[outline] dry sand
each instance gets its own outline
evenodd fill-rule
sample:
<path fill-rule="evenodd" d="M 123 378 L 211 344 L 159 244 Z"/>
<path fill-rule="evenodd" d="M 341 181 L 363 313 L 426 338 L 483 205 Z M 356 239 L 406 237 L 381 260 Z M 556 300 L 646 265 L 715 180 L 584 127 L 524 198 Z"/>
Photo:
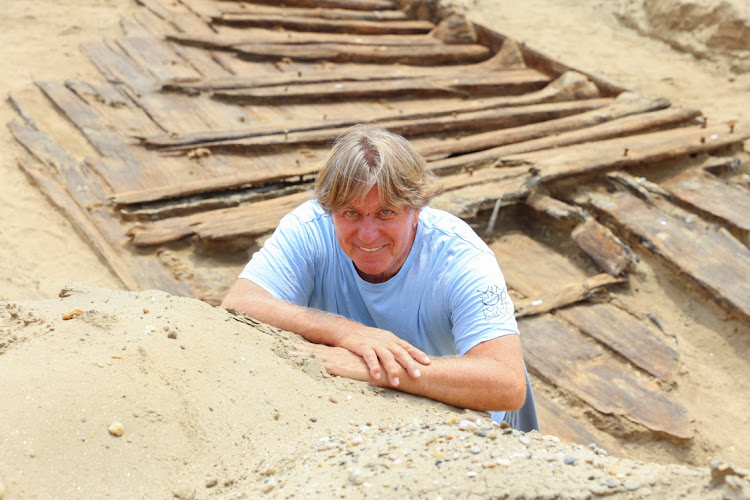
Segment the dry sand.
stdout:
<path fill-rule="evenodd" d="M 458 429 L 463 412 L 390 391 L 376 391 L 360 383 L 327 377 L 313 359 L 298 364 L 286 356 L 290 337 L 273 329 L 245 324 L 234 316 L 194 300 L 173 298 L 160 292 L 120 292 L 122 284 L 78 236 L 73 227 L 22 174 L 15 162 L 24 152 L 7 131 L 0 134 L 0 301 L 0 343 L 0 498 L 27 498 L 256 496 L 264 490 L 271 496 L 412 496 L 442 498 L 481 495 L 584 497 L 614 493 L 623 497 L 721 497 L 734 482 L 747 493 L 747 484 L 734 475 L 717 490 L 710 489 L 709 460 L 721 457 L 741 467 L 750 467 L 749 330 L 699 300 L 669 305 L 681 284 L 659 279 L 659 267 L 644 261 L 632 278 L 643 293 L 636 300 L 652 302 L 667 330 L 679 337 L 686 370 L 674 390 L 696 418 L 698 437 L 688 450 L 657 442 L 629 443 L 592 427 L 600 446 L 640 459 L 674 463 L 663 465 L 610 458 L 598 448 L 564 445 L 551 436 L 505 434 L 482 419 L 479 433 Z M 703 30 L 703 38 L 689 40 L 700 59 L 652 37 L 661 24 L 643 17 L 642 2 L 607 0 L 584 5 L 572 0 L 469 0 L 452 2 L 468 7 L 471 18 L 565 63 L 651 97 L 664 96 L 676 104 L 700 108 L 710 120 L 750 119 L 750 73 L 738 72 L 748 49 L 721 46 Z M 81 42 L 120 33 L 118 21 L 138 7 L 130 0 L 72 0 L 61 3 L 42 0 L 12 4 L 0 16 L 0 88 L 44 103 L 33 81 L 98 78 L 98 74 L 77 48 Z M 80 158 L 95 153 L 64 121 L 52 116 L 38 124 L 70 139 L 64 146 Z M 7 103 L 0 105 L 0 120 L 5 124 L 16 116 Z M 111 436 L 106 428 L 117 420 L 125 426 L 122 437 Z M 64 321 L 62 314 L 77 309 L 84 313 Z M 67 298 L 57 294 L 70 282 L 90 282 L 69 286 Z M 581 407 L 571 407 L 570 413 L 587 420 Z M 662 8 L 670 2 L 644 2 Z"/>

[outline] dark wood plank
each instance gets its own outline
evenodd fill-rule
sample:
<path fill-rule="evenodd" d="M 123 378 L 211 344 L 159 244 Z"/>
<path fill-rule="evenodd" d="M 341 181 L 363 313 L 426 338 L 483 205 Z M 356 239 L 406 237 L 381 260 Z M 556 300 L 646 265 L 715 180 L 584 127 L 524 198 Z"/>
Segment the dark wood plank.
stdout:
<path fill-rule="evenodd" d="M 589 216 L 572 230 L 571 236 L 578 246 L 588 254 L 598 265 L 603 271 L 614 276 L 620 276 L 627 273 L 630 268 L 635 262 L 635 256 L 630 248 L 626 245 L 607 228 Z"/>
<path fill-rule="evenodd" d="M 661 186 L 671 193 L 682 202 L 701 211 L 709 214 L 729 225 L 744 231 L 750 231 L 750 191 L 738 185 L 729 183 L 703 170 L 688 170 L 662 182 Z"/>
<path fill-rule="evenodd" d="M 623 417 L 652 431 L 666 434 L 679 439 L 691 439 L 694 434 L 693 420 L 687 409 L 662 391 L 658 385 L 631 371 L 628 367 L 605 355 L 602 347 L 596 344 L 567 322 L 551 315 L 520 319 L 519 326 L 524 344 L 524 355 L 530 370 L 541 378 L 580 399 L 601 413 Z"/>
<path fill-rule="evenodd" d="M 558 311 L 558 315 L 570 322 L 582 332 L 596 339 L 646 372 L 668 383 L 673 380 L 679 366 L 679 354 L 666 343 L 662 335 L 636 317 L 610 303 L 580 305 Z"/>
<path fill-rule="evenodd" d="M 540 430 L 543 434 L 556 436 L 564 442 L 571 444 L 578 444 L 586 446 L 593 443 L 597 443 L 597 438 L 592 434 L 582 425 L 570 415 L 566 409 L 560 407 L 540 392 L 535 391 L 534 395 L 538 418 L 540 425 Z M 611 450 L 607 450 L 610 455 L 616 456 Z"/>
<path fill-rule="evenodd" d="M 346 33 L 352 35 L 405 34 L 413 34 L 428 33 L 436 26 L 429 21 L 425 20 L 398 19 L 394 20 L 376 20 L 348 17 L 337 17 L 333 18 L 305 16 L 298 16 L 293 12 L 289 14 L 276 13 L 223 14 L 217 21 L 246 26 L 262 27 L 269 29 L 279 27 L 285 30 L 294 31 L 304 31 Z"/>
<path fill-rule="evenodd" d="M 636 135 L 558 148 L 554 150 L 542 151 L 507 156 L 502 159 L 509 163 L 526 162 L 534 166 L 539 172 L 541 182 L 549 182 L 563 177 L 657 163 L 661 161 L 686 157 L 690 155 L 713 151 L 729 146 L 740 144 L 750 136 L 750 123 L 743 123 L 730 127 L 729 123 L 705 127 L 688 127 Z"/>
<path fill-rule="evenodd" d="M 588 193 L 595 208 L 615 221 L 622 229 L 636 237 L 642 246 L 670 263 L 683 274 L 690 277 L 708 292 L 716 302 L 746 318 L 750 318 L 750 250 L 723 228 L 707 229 L 701 224 L 692 224 L 684 219 L 667 213 L 628 192 L 621 191 L 609 194 Z"/>
<path fill-rule="evenodd" d="M 166 243 L 197 234 L 198 238 L 215 240 L 243 236 L 258 236 L 271 232 L 276 228 L 282 217 L 311 197 L 309 192 L 302 192 L 291 195 L 253 203 L 249 205 L 203 212 L 188 216 L 171 218 L 149 224 L 138 224 L 130 228 L 128 232 L 135 246 L 148 246 Z"/>
<path fill-rule="evenodd" d="M 535 298 L 542 295 L 556 295 L 561 284 L 574 283 L 582 283 L 587 277 L 586 273 L 575 265 L 571 260 L 547 246 L 522 233 L 508 233 L 489 245 L 496 255 L 509 287 L 521 293 L 530 298 Z"/>
<path fill-rule="evenodd" d="M 531 153 L 566 147 L 570 147 L 572 151 L 574 146 L 594 143 L 598 141 L 622 137 L 652 129 L 657 130 L 686 123 L 700 115 L 700 111 L 689 109 L 667 109 L 613 119 L 607 122 L 594 124 L 599 118 L 599 111 L 606 117 L 607 109 L 591 111 L 585 115 L 577 115 L 520 127 L 467 137 L 465 142 L 425 151 L 428 156 L 467 152 L 469 153 L 431 162 L 432 168 L 438 171 L 477 168 L 525 153 Z M 472 152 L 485 147 L 491 148 Z M 491 147 L 494 142 L 500 146 Z M 621 157 L 623 151 L 616 151 Z"/>
<path fill-rule="evenodd" d="M 541 291 L 530 295 L 526 298 L 514 300 L 516 318 L 532 316 L 546 313 L 581 302 L 587 301 L 606 292 L 606 287 L 624 283 L 626 279 L 614 277 L 606 273 L 602 273 L 585 279 L 580 282 L 564 283 L 558 284 L 559 288 L 555 291 Z"/>
<path fill-rule="evenodd" d="M 374 21 L 404 20 L 408 18 L 403 10 L 357 10 L 337 8 L 307 7 L 292 7 L 284 5 L 275 6 L 244 3 L 241 8 L 225 3 L 219 4 L 205 0 L 181 0 L 193 6 L 199 4 L 214 7 L 215 10 L 210 13 L 213 18 L 221 18 L 226 22 L 231 22 L 236 19 L 241 22 L 243 16 L 254 15 L 283 14 L 298 17 L 304 17 L 328 19 L 356 19 Z M 210 14 L 205 9 L 203 14 Z"/>
<path fill-rule="evenodd" d="M 392 0 L 284 0 L 284 5 L 295 7 L 310 7 L 337 8 L 355 10 L 394 10 L 399 8 L 399 2 Z M 275 5 L 278 5 L 278 0 L 256 0 L 255 3 Z"/>

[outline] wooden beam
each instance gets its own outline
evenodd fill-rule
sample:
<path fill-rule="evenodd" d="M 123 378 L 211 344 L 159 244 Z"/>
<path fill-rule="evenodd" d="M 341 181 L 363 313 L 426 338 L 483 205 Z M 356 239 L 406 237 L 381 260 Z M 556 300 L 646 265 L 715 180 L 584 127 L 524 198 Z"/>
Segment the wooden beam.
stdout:
<path fill-rule="evenodd" d="M 625 279 L 611 276 L 605 272 L 585 279 L 579 282 L 575 282 L 559 285 L 559 289 L 553 292 L 543 291 L 530 295 L 526 298 L 515 301 L 515 314 L 517 318 L 527 317 L 547 313 L 581 302 L 587 301 L 598 295 L 608 286 L 625 283 Z"/>
<path fill-rule="evenodd" d="M 680 439 L 691 439 L 694 435 L 693 419 L 686 408 L 661 390 L 658 385 L 648 380 L 605 354 L 601 346 L 594 343 L 565 320 L 548 314 L 531 318 L 523 318 L 518 322 L 524 344 L 524 355 L 530 370 L 545 380 L 580 399 L 599 412 L 624 418 L 658 433 L 662 433 Z"/>

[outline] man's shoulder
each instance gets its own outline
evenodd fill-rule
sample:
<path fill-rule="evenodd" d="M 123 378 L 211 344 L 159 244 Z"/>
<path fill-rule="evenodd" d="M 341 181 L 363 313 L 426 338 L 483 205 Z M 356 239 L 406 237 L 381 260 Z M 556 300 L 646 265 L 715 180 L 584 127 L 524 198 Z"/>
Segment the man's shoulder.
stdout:
<path fill-rule="evenodd" d="M 429 207 L 425 207 L 420 214 L 420 220 L 424 223 L 425 231 L 430 237 L 438 239 L 445 239 L 452 244 L 464 243 L 482 250 L 488 249 L 486 245 L 483 241 L 469 225 L 463 220 L 447 212 L 437 209 L 433 209 Z"/>
<path fill-rule="evenodd" d="M 300 223 L 305 224 L 317 222 L 328 222 L 329 218 L 328 214 L 316 200 L 313 199 L 306 201 L 291 211 L 288 215 L 297 219 Z"/>

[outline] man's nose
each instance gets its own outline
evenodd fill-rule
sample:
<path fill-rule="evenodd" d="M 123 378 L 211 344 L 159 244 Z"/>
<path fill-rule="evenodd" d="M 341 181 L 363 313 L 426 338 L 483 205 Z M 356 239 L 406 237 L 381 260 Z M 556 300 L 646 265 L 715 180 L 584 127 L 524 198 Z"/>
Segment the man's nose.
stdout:
<path fill-rule="evenodd" d="M 378 232 L 377 222 L 372 215 L 367 215 L 361 219 L 358 229 L 358 235 L 359 239 L 363 242 L 369 242 L 373 241 L 377 238 Z"/>

